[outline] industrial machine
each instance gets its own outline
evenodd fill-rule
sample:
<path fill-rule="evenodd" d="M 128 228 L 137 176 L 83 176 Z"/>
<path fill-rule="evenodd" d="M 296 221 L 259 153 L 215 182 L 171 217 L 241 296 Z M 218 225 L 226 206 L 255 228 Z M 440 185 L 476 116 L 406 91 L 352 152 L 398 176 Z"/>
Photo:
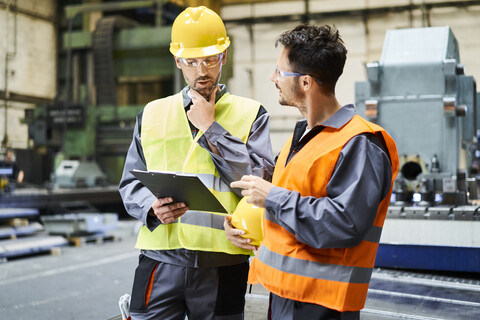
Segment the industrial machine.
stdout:
<path fill-rule="evenodd" d="M 464 66 L 460 64 L 458 44 L 450 28 L 440 27 L 387 30 L 380 62 L 367 63 L 367 81 L 356 83 L 355 90 L 358 113 L 385 128 L 392 136 L 397 144 L 400 160 L 400 172 L 395 182 L 391 202 L 385 223 L 377 256 L 377 266 L 407 269 L 442 270 L 465 272 L 480 272 L 480 232 L 479 177 L 480 152 L 479 137 L 480 113 L 479 96 L 474 78 L 464 74 Z"/>
<path fill-rule="evenodd" d="M 48 179 L 51 172 L 55 172 L 61 160 L 77 160 L 81 162 L 96 162 L 106 176 L 109 182 L 116 184 L 120 179 L 124 158 L 131 140 L 136 116 L 146 103 L 151 100 L 171 94 L 173 90 L 175 64 L 168 51 L 170 32 L 170 26 L 140 26 L 132 20 L 119 16 L 106 16 L 98 21 L 94 32 L 84 31 L 71 31 L 64 34 L 63 46 L 66 51 L 65 55 L 72 56 L 71 75 L 65 82 L 71 82 L 72 96 L 70 101 L 59 101 L 53 105 L 38 106 L 26 115 L 25 121 L 29 126 L 29 134 L 36 149 L 50 156 L 52 165 L 46 174 Z M 65 83 L 66 91 L 70 85 Z M 64 56 L 64 61 L 71 60 Z M 60 151 L 60 158 L 55 159 Z"/>
<path fill-rule="evenodd" d="M 85 4 L 65 6 L 64 29 L 59 29 L 60 40 L 59 63 L 59 98 L 51 105 L 38 105 L 33 109 L 26 111 L 24 121 L 28 126 L 31 149 L 34 153 L 35 167 L 29 178 L 43 182 L 31 188 L 24 188 L 4 197 L 0 206 L 26 206 L 39 208 L 44 212 L 52 212 L 59 202 L 74 201 L 87 201 L 104 211 L 125 211 L 117 188 L 122 172 L 125 156 L 131 141 L 136 116 L 148 101 L 168 95 L 173 92 L 175 80 L 175 64 L 168 50 L 170 39 L 170 26 L 155 22 L 156 14 L 162 10 L 157 1 L 134 1 L 126 2 Z M 154 17 L 145 25 L 134 19 L 119 15 L 128 9 L 143 7 L 150 7 L 147 17 Z M 96 16 L 95 30 L 90 30 L 92 16 L 84 14 L 94 11 L 101 12 L 105 10 L 104 14 Z"/>
<path fill-rule="evenodd" d="M 34 164 L 29 173 L 29 178 L 37 182 L 35 188 L 17 188 L 15 193 L 3 197 L 0 207 L 7 206 L 11 207 L 26 206 L 43 208 L 61 201 L 89 201 L 96 206 L 113 202 L 123 211 L 123 205 L 117 190 L 123 169 L 125 156 L 132 139 L 136 117 L 147 102 L 178 92 L 184 85 L 184 80 L 169 51 L 171 24 L 182 8 L 172 2 L 152 0 L 92 3 L 65 6 L 65 16 L 59 30 L 59 98 L 51 105 L 37 105 L 34 109 L 26 110 L 24 122 L 28 125 L 30 148 L 33 152 Z M 227 63 L 223 70 L 223 81 L 232 75 L 233 68 Z M 90 31 L 91 25 L 96 27 Z"/>
<path fill-rule="evenodd" d="M 29 126 L 29 135 L 33 142 L 33 147 L 43 153 L 53 165 L 46 169 L 45 180 L 50 178 L 50 174 L 55 171 L 61 160 L 95 161 L 111 183 L 116 185 L 120 179 L 127 150 L 131 140 L 136 116 L 148 102 L 178 92 L 185 84 L 182 75 L 169 51 L 171 25 L 177 14 L 184 9 L 174 2 L 153 0 L 151 1 L 131 1 L 96 3 L 89 3 L 65 6 L 66 27 L 61 37 L 60 74 L 59 79 L 60 89 L 59 100 L 52 105 L 39 106 L 27 112 L 25 121 Z M 223 82 L 234 72 L 231 64 L 227 63 L 223 69 Z M 93 22 L 91 12 L 103 12 L 101 17 L 95 22 L 95 30 L 90 31 L 89 27 Z"/>

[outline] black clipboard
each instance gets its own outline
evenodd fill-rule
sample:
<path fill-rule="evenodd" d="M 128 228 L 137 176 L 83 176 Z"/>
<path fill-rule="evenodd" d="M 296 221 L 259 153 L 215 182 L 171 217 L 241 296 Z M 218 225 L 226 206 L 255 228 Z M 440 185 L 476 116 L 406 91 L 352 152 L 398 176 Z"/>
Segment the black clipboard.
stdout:
<path fill-rule="evenodd" d="M 172 197 L 175 202 L 185 202 L 190 210 L 206 211 L 228 213 L 222 205 L 217 199 L 196 175 L 183 174 L 179 174 L 172 172 L 146 171 L 132 170 L 131 173 L 158 198 Z"/>

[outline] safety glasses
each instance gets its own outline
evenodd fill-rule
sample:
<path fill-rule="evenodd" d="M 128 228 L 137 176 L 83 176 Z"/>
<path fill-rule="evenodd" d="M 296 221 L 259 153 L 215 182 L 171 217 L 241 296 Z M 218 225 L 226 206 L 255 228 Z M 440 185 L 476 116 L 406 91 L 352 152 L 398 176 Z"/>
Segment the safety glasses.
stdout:
<path fill-rule="evenodd" d="M 322 81 L 316 77 L 310 74 L 294 72 L 287 72 L 279 69 L 276 65 L 274 73 L 277 80 L 287 77 L 293 77 L 305 75 L 309 75 L 309 76 L 313 77 L 318 84 L 322 84 Z"/>
<path fill-rule="evenodd" d="M 198 68 L 199 65 L 202 64 L 207 68 L 213 68 L 219 65 L 221 62 L 223 58 L 223 52 L 220 54 L 203 58 L 178 58 L 181 63 L 185 68 L 190 69 L 194 69 Z"/>

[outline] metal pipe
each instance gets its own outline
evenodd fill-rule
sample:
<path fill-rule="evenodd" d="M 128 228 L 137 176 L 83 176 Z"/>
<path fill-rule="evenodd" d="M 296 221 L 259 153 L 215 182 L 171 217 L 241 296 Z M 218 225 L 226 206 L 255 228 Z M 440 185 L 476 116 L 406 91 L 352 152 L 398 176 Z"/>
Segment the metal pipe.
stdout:
<path fill-rule="evenodd" d="M 25 9 L 19 8 L 17 6 L 17 1 L 15 0 L 15 4 L 9 9 L 16 14 L 20 13 L 24 15 L 49 22 L 51 22 L 55 23 L 56 19 L 52 16 L 48 16 L 37 13 L 36 12 Z M 0 8 L 5 8 L 7 7 L 7 3 L 3 2 L 5 1 L 0 1 Z"/>
<path fill-rule="evenodd" d="M 250 64 L 248 69 L 250 88 L 250 97 L 254 98 L 254 100 L 256 96 L 255 85 L 255 77 L 254 73 L 255 67 L 254 69 L 255 57 L 255 48 L 254 41 L 255 43 L 254 36 L 253 25 L 251 24 L 247 24 L 249 38 L 250 48 Z M 251 16 L 254 16 L 255 12 L 254 11 L 254 4 L 250 4 L 250 12 Z"/>
<path fill-rule="evenodd" d="M 87 3 L 76 5 L 70 5 L 65 7 L 66 19 L 73 19 L 77 14 L 81 13 L 85 13 L 95 11 L 102 11 L 104 12 L 109 11 L 126 10 L 138 8 L 143 7 L 152 7 L 157 5 L 158 1 L 154 0 L 146 1 L 135 1 L 120 1 L 105 3 Z"/>
<path fill-rule="evenodd" d="M 309 17 L 310 12 L 309 5 L 309 0 L 304 0 L 305 13 L 303 18 L 302 21 L 304 23 L 309 23 L 310 18 Z"/>
<path fill-rule="evenodd" d="M 64 152 L 65 148 L 67 123 L 67 114 L 68 106 L 70 99 L 70 82 L 71 56 L 72 52 L 71 45 L 71 35 L 73 26 L 73 22 L 76 16 L 76 15 L 68 20 L 68 28 L 67 35 L 68 33 L 67 48 L 67 56 L 65 76 L 65 82 L 66 80 L 65 89 L 65 97 L 63 105 L 63 112 L 64 120 L 62 128 L 62 151 Z"/>
<path fill-rule="evenodd" d="M 325 18 L 346 17 L 372 15 L 377 15 L 387 13 L 393 13 L 404 12 L 412 10 L 421 10 L 424 8 L 428 11 L 437 8 L 457 7 L 480 6 L 480 0 L 466 0 L 462 1 L 449 1 L 420 4 L 412 4 L 393 6 L 358 9 L 321 12 L 314 12 L 309 14 L 309 18 L 312 20 L 320 20 Z M 285 15 L 268 16 L 239 18 L 233 19 L 224 19 L 224 24 L 236 24 L 241 25 L 250 24 L 283 22 L 301 22 L 305 15 L 299 14 L 287 14 Z"/>
<path fill-rule="evenodd" d="M 6 13 L 5 11 L 6 16 L 5 21 L 6 25 L 5 30 L 5 59 L 4 82 L 4 90 L 5 94 L 4 101 L 4 134 L 2 142 L 2 146 L 6 148 L 8 145 L 8 132 L 7 128 L 8 120 L 7 121 L 8 113 L 8 101 L 9 97 L 8 86 L 8 71 L 9 49 L 9 35 L 10 31 L 9 22 L 9 17 L 11 4 L 11 0 L 9 0 L 6 7 Z"/>

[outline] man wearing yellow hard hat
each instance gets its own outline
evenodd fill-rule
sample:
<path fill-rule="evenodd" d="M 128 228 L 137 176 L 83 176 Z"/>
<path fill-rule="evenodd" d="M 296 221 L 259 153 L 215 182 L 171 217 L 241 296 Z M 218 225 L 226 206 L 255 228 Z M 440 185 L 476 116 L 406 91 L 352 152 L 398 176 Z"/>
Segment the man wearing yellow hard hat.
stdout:
<path fill-rule="evenodd" d="M 158 199 L 131 174 L 131 170 L 158 170 L 197 174 L 230 214 L 234 211 L 241 197 L 228 186 L 231 182 L 240 179 L 242 175 L 249 174 L 270 180 L 273 169 L 273 158 L 269 133 L 269 115 L 259 102 L 230 94 L 225 85 L 219 83 L 222 67 L 225 63 L 230 42 L 222 20 L 216 13 L 205 7 L 191 7 L 181 12 L 173 23 L 170 51 L 174 56 L 176 65 L 182 72 L 187 86 L 177 94 L 150 102 L 138 116 L 133 139 L 127 155 L 123 176 L 119 188 L 123 201 L 128 213 L 143 223 L 137 239 L 136 247 L 142 250 L 135 274 L 130 306 L 131 319 L 184 319 L 187 315 L 189 320 L 222 319 L 242 319 L 248 269 L 248 261 L 251 251 L 236 247 L 227 240 L 223 227 L 226 214 L 190 210 L 185 203 L 177 203 L 171 197 Z"/>

